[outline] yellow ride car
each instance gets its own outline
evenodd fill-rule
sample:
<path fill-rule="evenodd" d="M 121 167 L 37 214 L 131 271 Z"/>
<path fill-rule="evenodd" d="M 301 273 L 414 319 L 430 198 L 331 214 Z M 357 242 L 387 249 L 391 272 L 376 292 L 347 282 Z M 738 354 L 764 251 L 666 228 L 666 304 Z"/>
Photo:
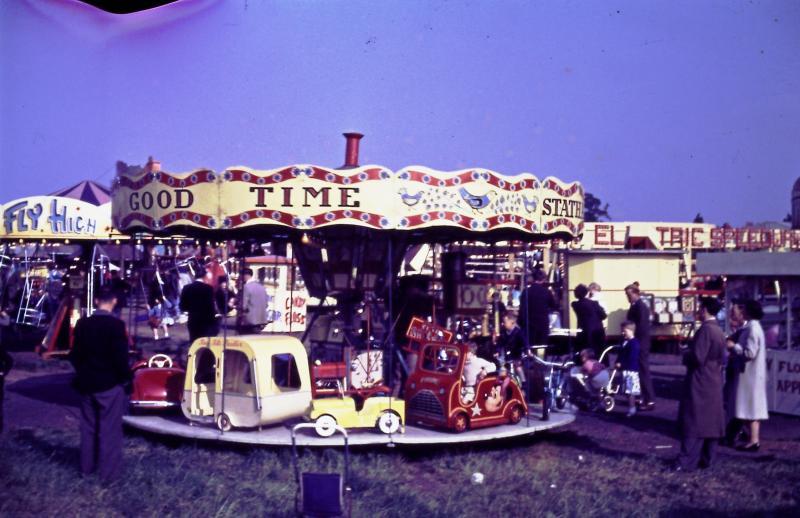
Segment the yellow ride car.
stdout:
<path fill-rule="evenodd" d="M 405 409 L 405 401 L 392 397 L 374 396 L 364 399 L 361 408 L 357 408 L 356 400 L 351 396 L 318 399 L 312 400 L 312 406 L 310 418 L 315 424 L 315 430 L 321 437 L 329 437 L 334 433 L 336 425 L 346 428 L 370 428 L 374 427 L 384 434 L 391 434 L 404 431 Z"/>

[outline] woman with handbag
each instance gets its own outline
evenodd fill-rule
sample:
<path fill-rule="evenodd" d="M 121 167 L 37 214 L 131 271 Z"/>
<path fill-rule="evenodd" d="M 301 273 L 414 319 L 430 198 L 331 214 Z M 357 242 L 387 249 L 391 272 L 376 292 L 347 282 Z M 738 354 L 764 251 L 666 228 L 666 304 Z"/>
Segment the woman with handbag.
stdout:
<path fill-rule="evenodd" d="M 743 451 L 756 452 L 760 446 L 760 422 L 768 419 L 768 410 L 766 388 L 767 367 L 766 362 L 766 347 L 764 333 L 760 323 L 763 313 L 761 305 L 756 300 L 747 300 L 744 304 L 744 313 L 745 323 L 737 343 L 728 345 L 730 352 L 744 360 L 744 370 L 740 373 L 737 388 L 735 408 L 735 417 L 748 425 L 750 435 L 749 440 L 746 444 L 737 448 Z"/>

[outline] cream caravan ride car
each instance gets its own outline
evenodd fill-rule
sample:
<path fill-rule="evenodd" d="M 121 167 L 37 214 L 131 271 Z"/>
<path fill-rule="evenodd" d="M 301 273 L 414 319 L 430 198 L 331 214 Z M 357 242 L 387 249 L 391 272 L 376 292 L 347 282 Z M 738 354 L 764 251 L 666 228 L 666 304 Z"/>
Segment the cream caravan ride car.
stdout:
<path fill-rule="evenodd" d="M 183 413 L 191 422 L 214 423 L 221 431 L 227 431 L 234 427 L 258 427 L 282 422 L 287 419 L 307 415 L 311 405 L 311 382 L 306 351 L 300 341 L 291 336 L 271 335 L 252 335 L 248 336 L 200 338 L 193 343 L 189 351 L 182 406 Z"/>

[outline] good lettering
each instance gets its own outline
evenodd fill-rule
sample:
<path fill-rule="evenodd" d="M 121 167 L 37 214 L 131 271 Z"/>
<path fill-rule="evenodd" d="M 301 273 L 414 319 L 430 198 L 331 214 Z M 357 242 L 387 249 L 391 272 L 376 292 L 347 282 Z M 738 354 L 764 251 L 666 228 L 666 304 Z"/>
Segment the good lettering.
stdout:
<path fill-rule="evenodd" d="M 185 209 L 191 207 L 194 203 L 194 195 L 189 189 L 165 189 L 153 193 L 148 191 L 144 192 L 132 192 L 129 197 L 129 208 L 134 211 L 152 209 L 154 206 L 163 209 Z"/>

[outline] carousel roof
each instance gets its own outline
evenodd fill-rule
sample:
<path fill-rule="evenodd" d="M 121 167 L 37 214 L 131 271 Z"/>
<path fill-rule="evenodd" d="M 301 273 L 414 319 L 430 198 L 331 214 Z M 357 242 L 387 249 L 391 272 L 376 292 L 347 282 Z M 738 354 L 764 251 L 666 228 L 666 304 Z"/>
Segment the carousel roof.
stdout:
<path fill-rule="evenodd" d="M 93 181 L 82 181 L 72 186 L 56 191 L 50 194 L 53 196 L 65 197 L 75 199 L 99 206 L 107 203 L 111 201 L 111 190 Z"/>
<path fill-rule="evenodd" d="M 256 170 L 241 166 L 228 168 L 220 173 L 204 169 L 178 174 L 161 171 L 146 171 L 141 174 L 117 176 L 113 189 L 113 216 L 116 227 L 125 232 L 147 231 L 159 234 L 180 233 L 211 233 L 228 237 L 241 233 L 298 232 L 311 232 L 338 227 L 346 232 L 356 227 L 377 231 L 399 231 L 407 235 L 434 240 L 485 236 L 495 240 L 505 237 L 514 237 L 533 241 L 553 238 L 572 239 L 583 232 L 583 189 L 579 182 L 566 183 L 554 177 L 540 179 L 530 174 L 506 175 L 480 168 L 446 172 L 419 166 L 407 167 L 395 172 L 378 165 L 361 166 L 344 170 L 301 164 L 269 170 Z"/>

